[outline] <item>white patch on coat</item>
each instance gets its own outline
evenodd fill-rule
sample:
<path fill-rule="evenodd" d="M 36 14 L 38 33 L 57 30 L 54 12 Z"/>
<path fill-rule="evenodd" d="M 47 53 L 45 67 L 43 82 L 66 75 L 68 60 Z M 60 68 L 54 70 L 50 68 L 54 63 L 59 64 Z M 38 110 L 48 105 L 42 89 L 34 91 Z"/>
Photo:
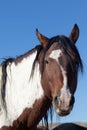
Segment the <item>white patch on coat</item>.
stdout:
<path fill-rule="evenodd" d="M 56 49 L 58 50 L 53 50 L 49 56 L 49 57 L 55 59 L 58 63 L 58 58 L 61 56 L 62 52 L 60 49 Z"/>
<path fill-rule="evenodd" d="M 61 68 L 62 73 L 63 77 L 63 86 L 60 91 L 60 97 L 58 98 L 60 98 L 59 102 L 59 106 L 63 107 L 61 109 L 63 109 L 67 111 L 69 108 L 70 101 L 71 99 L 71 95 L 69 87 L 67 83 L 67 78 L 65 70 L 62 68 L 62 65 Z M 60 108 L 57 108 L 56 111 L 57 113 L 61 113 L 60 112 Z M 61 104 L 61 101 L 65 103 Z"/>
<path fill-rule="evenodd" d="M 36 56 L 37 52 L 35 52 L 29 56 L 28 57 L 23 59 L 21 62 L 16 65 L 15 65 L 14 61 L 13 63 L 8 65 L 6 71 L 7 71 L 7 75 L 6 90 L 6 94 L 5 98 L 7 110 L 6 116 L 3 111 L 2 116 L 0 116 L 0 127 L 5 126 L 3 125 L 11 126 L 14 120 L 16 120 L 22 113 L 25 108 L 32 108 L 35 101 L 41 98 L 44 96 L 44 92 L 40 82 L 41 80 L 41 75 L 39 69 L 39 64 L 37 63 L 35 64 L 35 68 L 33 76 L 31 76 L 32 66 Z M 3 117 L 3 121 L 1 123 L 1 121 Z"/>
<path fill-rule="evenodd" d="M 63 78 L 63 87 L 61 88 L 61 92 L 60 99 L 64 99 L 66 103 L 66 106 L 68 104 L 71 98 L 71 94 L 69 88 L 67 81 L 67 78 L 65 70 L 61 67 Z"/>
<path fill-rule="evenodd" d="M 49 56 L 51 58 L 55 59 L 60 67 L 62 73 L 63 79 L 63 85 L 61 89 L 60 96 L 61 101 L 63 99 L 64 99 L 66 103 L 66 106 L 68 104 L 71 98 L 71 94 L 68 86 L 67 80 L 67 76 L 65 71 L 63 67 L 62 66 L 61 64 L 60 66 L 59 60 L 58 60 L 61 55 L 62 57 L 62 52 L 59 48 L 58 50 L 53 50 Z M 59 110 L 60 109 L 55 110 L 58 112 Z"/>

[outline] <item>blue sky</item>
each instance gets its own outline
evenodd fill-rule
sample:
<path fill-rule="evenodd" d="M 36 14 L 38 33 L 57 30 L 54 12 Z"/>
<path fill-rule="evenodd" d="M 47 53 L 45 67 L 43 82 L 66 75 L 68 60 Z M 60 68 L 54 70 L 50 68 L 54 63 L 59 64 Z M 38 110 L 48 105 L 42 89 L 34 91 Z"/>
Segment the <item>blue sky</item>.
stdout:
<path fill-rule="evenodd" d="M 75 94 L 75 98 L 76 98 L 75 104 L 73 110 L 69 116 L 61 118 L 57 118 L 59 119 L 57 121 L 64 122 L 69 122 L 76 121 L 87 122 L 87 71 L 87 22 L 87 0 L 81 1 L 83 0 L 65 0 L 67 1 L 61 0 L 42 0 L 44 1 L 39 0 L 35 1 L 36 0 L 3 0 L 1 1 L 0 2 L 0 62 L 2 62 L 2 58 L 6 58 L 10 56 L 13 57 L 22 54 L 36 46 L 36 45 L 40 43 L 38 41 L 35 33 L 35 29 L 37 28 L 41 31 L 40 32 L 49 37 L 51 37 L 59 34 L 63 34 L 68 36 L 75 23 L 77 23 L 80 29 L 80 35 L 76 45 L 79 51 L 83 61 L 84 67 L 84 72 L 83 74 L 79 73 L 78 84 L 77 90 Z M 56 121 L 56 113 L 55 115 L 54 113 L 54 121 Z"/>

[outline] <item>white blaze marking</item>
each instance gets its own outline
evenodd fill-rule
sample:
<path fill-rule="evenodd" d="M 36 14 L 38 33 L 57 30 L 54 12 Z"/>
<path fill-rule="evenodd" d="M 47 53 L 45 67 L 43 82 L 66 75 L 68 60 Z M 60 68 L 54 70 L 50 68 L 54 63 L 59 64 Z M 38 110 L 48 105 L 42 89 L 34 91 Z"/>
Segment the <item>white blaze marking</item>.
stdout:
<path fill-rule="evenodd" d="M 59 49 L 57 50 L 53 50 L 49 56 L 51 58 L 55 59 L 58 63 L 60 67 L 62 73 L 63 79 L 63 87 L 61 89 L 61 93 L 60 97 L 62 100 L 64 97 L 67 102 L 70 100 L 71 96 L 70 90 L 69 90 L 67 82 L 67 78 L 66 73 L 64 69 L 60 64 L 58 59 L 60 59 L 58 58 L 62 55 L 62 51 Z M 59 111 L 58 109 L 57 111 Z"/>
<path fill-rule="evenodd" d="M 58 59 L 61 55 L 62 51 L 59 49 L 57 50 L 53 50 L 49 56 L 49 57 L 55 59 L 58 63 Z"/>
<path fill-rule="evenodd" d="M 70 90 L 69 90 L 67 82 L 67 78 L 65 70 L 61 67 L 63 78 L 63 86 L 61 90 L 61 94 L 60 99 L 64 99 L 63 98 L 68 102 L 70 100 L 71 96 Z"/>
<path fill-rule="evenodd" d="M 36 56 L 37 52 L 34 53 L 28 57 L 23 59 L 21 62 L 16 65 L 13 63 L 8 65 L 7 68 L 7 75 L 6 90 L 6 94 L 5 98 L 7 110 L 7 112 L 6 114 L 3 110 L 0 116 L 0 128 L 5 125 L 7 126 L 11 126 L 14 120 L 16 120 L 22 113 L 25 108 L 32 108 L 36 100 L 42 98 L 40 97 L 44 96 L 44 92 L 41 85 L 40 81 L 41 77 L 39 69 L 39 65 L 40 64 L 36 63 L 34 73 L 32 77 L 30 79 L 32 68 L 32 66 Z"/>
<path fill-rule="evenodd" d="M 49 56 L 51 58 L 55 59 L 59 65 L 62 73 L 63 79 L 63 84 L 62 91 L 65 91 L 67 86 L 67 80 L 66 73 L 62 66 L 61 66 L 59 62 L 59 58 L 62 54 L 62 52 L 59 48 L 58 50 L 53 50 Z"/>

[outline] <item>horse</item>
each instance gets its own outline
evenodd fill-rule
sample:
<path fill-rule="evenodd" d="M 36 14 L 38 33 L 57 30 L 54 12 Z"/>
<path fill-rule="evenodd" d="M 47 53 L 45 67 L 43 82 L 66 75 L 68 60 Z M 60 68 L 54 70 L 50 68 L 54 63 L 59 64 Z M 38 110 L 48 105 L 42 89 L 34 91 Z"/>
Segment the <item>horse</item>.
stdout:
<path fill-rule="evenodd" d="M 41 119 L 45 116 L 46 113 L 52 105 L 56 112 L 59 116 L 64 116 L 69 115 L 74 105 L 75 100 L 74 96 L 77 86 L 78 72 L 83 70 L 82 69 L 83 67 L 81 58 L 78 50 L 75 44 L 79 36 L 79 28 L 77 24 L 75 24 L 72 29 L 70 34 L 68 37 L 64 35 L 58 35 L 51 38 L 49 38 L 43 35 L 36 28 L 36 34 L 38 39 L 40 43 L 40 45 L 38 45 L 34 48 L 26 53 L 16 57 L 3 60 L 0 66 L 0 130 L 35 130 L 37 129 L 37 125 Z"/>

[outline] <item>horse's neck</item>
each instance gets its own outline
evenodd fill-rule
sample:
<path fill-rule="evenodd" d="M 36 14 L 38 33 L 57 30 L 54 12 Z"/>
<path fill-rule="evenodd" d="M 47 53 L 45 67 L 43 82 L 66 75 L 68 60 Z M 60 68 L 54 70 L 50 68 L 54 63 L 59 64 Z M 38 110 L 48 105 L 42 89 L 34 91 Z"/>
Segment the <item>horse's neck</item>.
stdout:
<path fill-rule="evenodd" d="M 28 122 L 27 123 L 29 124 L 27 124 L 30 129 L 34 126 L 38 124 L 40 120 L 44 117 L 47 112 L 47 111 L 51 106 L 51 100 L 46 96 L 45 96 L 41 99 L 36 101 L 33 108 L 30 113 L 29 117 L 28 118 Z M 32 117 L 32 118 L 31 119 L 31 117 Z"/>
<path fill-rule="evenodd" d="M 6 111 L 7 113 L 6 122 L 4 119 L 1 125 L 0 123 L 1 126 L 6 124 L 9 125 L 7 126 L 12 125 L 13 121 L 17 119 L 22 113 L 25 108 L 33 108 L 35 101 L 40 99 L 44 96 L 44 92 L 42 86 L 40 82 L 41 82 L 41 77 L 39 69 L 39 65 L 40 64 L 36 63 L 33 71 L 33 73 L 31 76 L 32 71 L 32 67 L 36 57 L 37 52 L 35 50 L 35 52 L 28 56 L 22 59 L 22 61 L 16 64 L 13 62 L 10 64 L 8 64 L 6 70 L 7 76 L 5 88 L 6 89 L 5 92 Z M 2 120 L 1 118 L 0 121 Z"/>

